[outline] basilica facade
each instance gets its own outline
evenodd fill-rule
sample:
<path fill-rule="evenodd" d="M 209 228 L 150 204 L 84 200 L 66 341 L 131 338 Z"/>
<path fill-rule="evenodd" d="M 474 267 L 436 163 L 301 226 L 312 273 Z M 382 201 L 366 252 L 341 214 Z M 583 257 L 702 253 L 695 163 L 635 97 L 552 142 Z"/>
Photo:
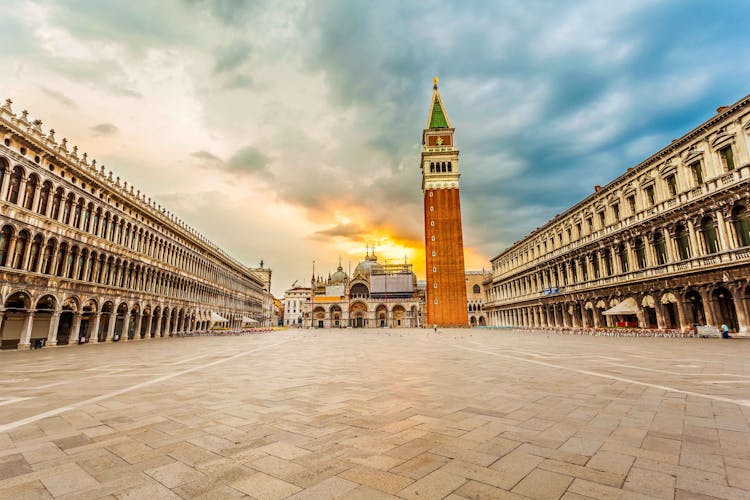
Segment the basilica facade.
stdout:
<path fill-rule="evenodd" d="M 55 130 L 43 131 L 41 120 L 30 121 L 26 111 L 16 116 L 9 99 L 0 109 L 0 325 L 2 348 L 26 348 L 34 344 L 56 345 L 149 339 L 221 325 L 228 327 L 260 324 L 264 319 L 264 306 L 269 296 L 270 270 L 266 281 L 142 193 L 71 146 L 55 137 Z"/>
<path fill-rule="evenodd" d="M 719 108 L 716 114 L 698 127 L 679 138 L 605 186 L 595 188 L 595 192 L 491 259 L 492 275 L 485 280 L 487 312 L 491 326 L 564 327 L 595 327 L 622 326 L 684 330 L 699 325 L 727 325 L 732 331 L 746 333 L 750 328 L 750 287 L 750 95 L 732 105 Z"/>
<path fill-rule="evenodd" d="M 358 264 L 350 277 L 343 269 L 340 262 L 336 271 L 326 277 L 314 275 L 310 287 L 294 287 L 285 293 L 285 324 L 313 328 L 355 328 L 372 327 L 405 328 L 422 326 L 422 316 L 424 308 L 424 289 L 418 287 L 416 277 L 409 263 L 392 264 L 380 262 L 374 252 L 368 251 L 364 259 Z"/>

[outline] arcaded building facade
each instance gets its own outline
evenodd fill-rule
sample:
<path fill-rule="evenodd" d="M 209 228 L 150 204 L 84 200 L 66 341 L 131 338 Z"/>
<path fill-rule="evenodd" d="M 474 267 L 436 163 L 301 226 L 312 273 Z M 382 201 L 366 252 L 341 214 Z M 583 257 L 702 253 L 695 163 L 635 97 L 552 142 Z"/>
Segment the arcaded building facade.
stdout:
<path fill-rule="evenodd" d="M 56 140 L 54 129 L 43 133 L 41 121 L 29 121 L 27 111 L 15 116 L 9 100 L 0 109 L 0 295 L 0 336 L 3 348 L 26 348 L 43 340 L 52 345 L 148 339 L 206 328 L 217 323 L 231 328 L 263 319 L 263 284 L 256 274 L 135 189 L 67 144 L 66 139 Z"/>
<path fill-rule="evenodd" d="M 426 280 L 426 293 L 427 325 L 459 327 L 467 326 L 465 276 L 460 198 L 458 149 L 454 142 L 454 129 L 449 119 L 440 95 L 435 77 L 431 102 L 426 126 L 422 136 L 422 151 L 420 164 L 424 205 Z"/>
<path fill-rule="evenodd" d="M 750 265 L 750 95 L 730 106 L 722 107 L 710 119 L 603 187 L 597 186 L 594 193 L 492 259 L 492 276 L 485 281 L 490 326 L 578 327 L 633 326 L 643 328 L 682 329 L 696 325 L 727 325 L 732 331 L 746 333 L 750 327 L 748 304 Z"/>

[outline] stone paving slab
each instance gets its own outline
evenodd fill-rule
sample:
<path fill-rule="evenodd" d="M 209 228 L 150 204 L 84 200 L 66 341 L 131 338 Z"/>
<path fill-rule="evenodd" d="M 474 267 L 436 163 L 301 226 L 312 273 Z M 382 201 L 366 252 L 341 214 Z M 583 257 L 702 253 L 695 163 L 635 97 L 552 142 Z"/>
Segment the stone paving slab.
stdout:
<path fill-rule="evenodd" d="M 361 330 L 286 331 L 253 336 L 169 339 L 0 353 L 0 498 L 367 498 L 544 498 L 750 498 L 750 340 L 577 337 L 487 330 Z"/>

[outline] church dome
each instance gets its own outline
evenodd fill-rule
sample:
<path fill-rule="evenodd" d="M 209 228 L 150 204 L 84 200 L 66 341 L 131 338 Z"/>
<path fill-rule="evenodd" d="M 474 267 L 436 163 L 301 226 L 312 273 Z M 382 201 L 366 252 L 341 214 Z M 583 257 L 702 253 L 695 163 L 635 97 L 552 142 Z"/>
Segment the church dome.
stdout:
<path fill-rule="evenodd" d="M 335 285 L 340 284 L 344 284 L 348 278 L 347 274 L 343 270 L 343 268 L 339 265 L 336 272 L 331 276 L 331 283 Z"/>
<path fill-rule="evenodd" d="M 366 257 L 366 259 L 359 263 L 355 269 L 354 276 L 361 275 L 369 278 L 372 270 L 382 270 L 382 266 L 377 262 L 377 257 L 373 255 Z"/>

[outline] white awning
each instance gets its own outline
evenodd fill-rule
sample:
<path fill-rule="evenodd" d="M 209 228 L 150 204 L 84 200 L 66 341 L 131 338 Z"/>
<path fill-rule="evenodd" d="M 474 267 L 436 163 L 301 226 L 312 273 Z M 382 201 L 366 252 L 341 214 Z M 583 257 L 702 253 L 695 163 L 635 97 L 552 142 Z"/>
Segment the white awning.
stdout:
<path fill-rule="evenodd" d="M 245 316 L 243 316 L 242 319 L 242 323 L 245 324 L 247 323 L 251 324 L 255 324 L 259 323 L 259 321 L 255 319 Z"/>
<path fill-rule="evenodd" d="M 210 321 L 212 323 L 218 323 L 227 322 L 229 321 L 225 318 L 214 312 L 211 312 Z"/>
<path fill-rule="evenodd" d="M 601 314 L 606 315 L 636 315 L 638 312 L 638 308 L 637 304 L 633 298 L 627 298 L 613 307 L 606 311 Z"/>

